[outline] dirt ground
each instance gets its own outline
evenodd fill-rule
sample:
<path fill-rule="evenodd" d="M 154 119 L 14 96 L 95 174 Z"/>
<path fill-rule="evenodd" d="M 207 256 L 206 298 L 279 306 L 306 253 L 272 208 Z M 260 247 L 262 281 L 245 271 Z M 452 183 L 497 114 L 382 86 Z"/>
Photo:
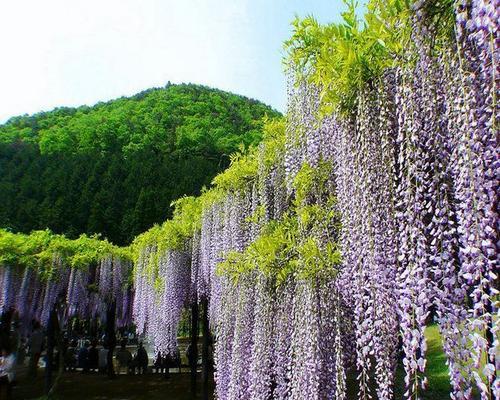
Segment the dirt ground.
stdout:
<path fill-rule="evenodd" d="M 198 388 L 197 395 L 193 396 L 190 391 L 190 373 L 172 374 L 168 380 L 160 375 L 155 374 L 137 375 L 121 375 L 112 381 L 104 375 L 94 373 L 84 374 L 80 372 L 67 372 L 62 376 L 57 393 L 57 399 L 64 400 L 137 400 L 141 399 L 156 400 L 192 400 L 201 399 L 201 373 L 198 377 Z M 40 398 L 43 394 L 43 370 L 39 370 L 39 376 L 34 381 L 20 375 L 18 382 L 13 391 L 13 400 L 30 400 Z M 210 382 L 209 393 L 213 393 L 213 382 Z"/>

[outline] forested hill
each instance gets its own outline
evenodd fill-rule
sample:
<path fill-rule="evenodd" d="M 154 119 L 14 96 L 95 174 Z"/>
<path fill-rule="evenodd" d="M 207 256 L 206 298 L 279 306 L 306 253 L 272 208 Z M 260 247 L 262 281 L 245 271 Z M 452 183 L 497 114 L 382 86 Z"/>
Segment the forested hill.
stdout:
<path fill-rule="evenodd" d="M 170 202 L 185 194 L 196 194 L 229 164 L 229 155 L 242 144 L 246 146 L 260 142 L 262 121 L 265 116 L 276 117 L 279 113 L 257 101 L 218 90 L 192 84 L 168 85 L 164 88 L 151 89 L 128 98 L 122 98 L 88 107 L 62 108 L 29 116 L 14 117 L 0 127 L 0 226 L 23 232 L 47 227 L 71 237 L 83 233 L 100 233 L 116 244 L 125 244 L 155 223 L 165 220 L 171 213 Z"/>

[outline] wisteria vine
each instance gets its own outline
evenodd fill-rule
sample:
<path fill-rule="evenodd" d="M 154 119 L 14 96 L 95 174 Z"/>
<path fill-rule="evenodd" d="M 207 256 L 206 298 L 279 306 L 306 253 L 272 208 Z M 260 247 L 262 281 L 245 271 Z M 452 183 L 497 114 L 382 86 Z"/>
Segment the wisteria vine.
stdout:
<path fill-rule="evenodd" d="M 189 240 L 191 258 L 189 280 L 183 272 L 162 290 L 172 290 L 183 281 L 180 296 L 194 301 L 209 300 L 210 322 L 215 337 L 216 393 L 218 399 L 306 399 L 347 398 L 347 374 L 357 374 L 357 398 L 394 399 L 395 371 L 402 353 L 407 399 L 419 399 L 427 387 L 425 327 L 434 319 L 439 324 L 450 373 L 452 399 L 469 399 L 478 392 L 482 399 L 499 398 L 498 321 L 498 188 L 499 179 L 498 134 L 496 130 L 498 63 L 498 1 L 460 0 L 454 8 L 438 7 L 430 0 L 413 3 L 409 19 L 410 33 L 397 61 L 366 83 L 355 85 L 355 96 L 335 93 L 335 83 L 308 79 L 308 75 L 321 78 L 324 66 L 306 53 L 311 42 L 299 40 L 298 53 L 304 60 L 290 66 L 288 90 L 288 110 L 285 140 L 263 144 L 253 157 L 250 177 L 237 175 L 238 163 L 229 174 L 237 183 L 203 204 L 199 223 Z M 137 305 L 153 295 L 153 283 L 139 279 L 139 287 L 145 286 L 144 295 L 136 295 Z M 335 110 L 326 100 L 348 101 L 350 109 Z M 266 158 L 266 146 L 279 149 L 271 164 Z M 453 35 L 437 32 L 451 19 Z M 149 310 L 144 305 L 138 319 L 142 325 Z M 146 247 L 140 262 L 151 258 Z M 172 300 L 180 308 L 185 301 Z M 166 326 L 177 327 L 174 318 Z"/>
<path fill-rule="evenodd" d="M 47 244 L 52 240 L 52 247 L 48 245 L 30 253 L 22 254 L 0 267 L 0 314 L 14 314 L 19 321 L 20 332 L 23 336 L 29 334 L 32 321 L 38 321 L 43 327 L 47 326 L 50 314 L 56 305 L 64 312 L 60 316 L 62 324 L 74 316 L 84 320 L 97 318 L 105 325 L 107 307 L 112 304 L 116 304 L 117 327 L 128 326 L 132 323 L 132 289 L 129 279 L 132 263 L 128 257 L 123 257 L 105 249 L 110 247 L 109 243 L 100 242 L 94 239 L 84 238 L 74 242 L 56 235 L 41 233 L 49 238 Z M 86 246 L 92 247 L 91 256 L 81 250 Z M 34 240 L 29 236 L 23 236 L 24 241 Z M 1 232 L 6 236 L 18 237 L 14 234 Z M 36 232 L 31 236 L 36 237 Z M 79 247 L 80 251 L 74 249 Z"/>
<path fill-rule="evenodd" d="M 213 187 L 198 198 L 184 198 L 174 219 L 136 241 L 139 248 L 133 272 L 134 288 L 128 287 L 129 262 L 109 254 L 102 255 L 96 265 L 86 268 L 65 265 L 64 253 L 53 253 L 48 272 L 6 263 L 0 270 L 0 313 L 13 308 L 25 319 L 35 318 L 45 323 L 55 302 L 64 297 L 68 314 L 105 319 L 107 303 L 115 302 L 120 325 L 128 324 L 132 314 L 138 333 L 148 335 L 157 351 L 176 354 L 178 328 L 183 310 L 196 302 L 208 302 L 210 327 L 215 339 L 214 352 L 217 400 L 256 399 L 343 399 L 355 391 L 358 399 L 393 399 L 397 365 L 402 357 L 406 399 L 419 400 L 429 384 L 426 374 L 426 327 L 434 320 L 440 329 L 450 377 L 452 399 L 500 399 L 499 314 L 498 283 L 500 232 L 498 197 L 500 174 L 497 115 L 500 3 L 496 0 L 458 0 L 453 7 L 438 1 L 424 0 L 413 3 L 404 21 L 410 25 L 404 44 L 384 52 L 395 58 L 367 78 L 354 68 L 361 57 L 334 62 L 328 70 L 319 58 L 331 53 L 307 47 L 317 42 L 299 39 L 317 28 L 301 31 L 297 24 L 298 58 L 289 62 L 287 126 L 270 123 L 263 143 L 246 156 L 235 156 L 229 169 L 215 179 Z M 345 26 L 325 32 L 338 35 L 356 23 L 348 13 Z M 362 53 L 390 46 L 379 40 Z M 347 376 L 357 376 L 354 390 Z M 363 59 L 362 68 L 373 67 Z M 338 93 L 337 86 L 350 92 Z"/>

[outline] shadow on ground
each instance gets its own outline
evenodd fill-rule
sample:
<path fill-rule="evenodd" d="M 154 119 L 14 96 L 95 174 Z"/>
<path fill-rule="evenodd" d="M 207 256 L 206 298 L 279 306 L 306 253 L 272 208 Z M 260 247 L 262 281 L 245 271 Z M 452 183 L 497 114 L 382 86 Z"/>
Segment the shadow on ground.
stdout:
<path fill-rule="evenodd" d="M 174 374 L 167 380 L 163 376 L 154 374 L 140 375 L 121 375 L 112 380 L 103 375 L 93 374 L 83 374 L 79 372 L 64 373 L 60 382 L 56 398 L 62 400 L 137 400 L 141 399 L 156 400 L 190 400 L 201 399 L 201 375 L 198 380 L 198 390 L 195 398 L 190 391 L 190 377 L 189 373 Z M 21 377 L 13 392 L 13 400 L 28 400 L 40 398 L 43 394 L 43 371 L 39 371 L 39 377 L 34 380 Z M 213 383 L 211 382 L 209 393 L 213 393 Z M 213 400 L 213 395 L 208 398 Z"/>

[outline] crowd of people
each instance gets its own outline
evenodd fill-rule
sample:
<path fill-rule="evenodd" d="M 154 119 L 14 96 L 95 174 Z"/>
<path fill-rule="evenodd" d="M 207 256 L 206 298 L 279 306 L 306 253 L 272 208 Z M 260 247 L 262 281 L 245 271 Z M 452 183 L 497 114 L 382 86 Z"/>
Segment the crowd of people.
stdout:
<path fill-rule="evenodd" d="M 15 378 L 16 371 L 27 367 L 27 376 L 32 379 L 37 377 L 41 357 L 46 349 L 45 342 L 45 334 L 41 326 L 37 321 L 33 321 L 31 332 L 26 340 L 18 338 L 12 331 L 10 335 L 3 335 L 0 341 L 0 400 L 11 399 Z M 109 349 L 104 346 L 104 340 L 72 339 L 66 338 L 61 346 L 56 346 L 52 367 L 55 371 L 63 361 L 64 371 L 79 371 L 83 373 L 96 372 L 107 372 L 108 354 Z M 127 338 L 122 338 L 120 347 L 116 352 L 114 359 L 118 373 L 135 374 L 145 374 L 148 370 L 149 358 L 146 350 L 141 341 L 137 346 L 127 346 Z M 47 356 L 42 359 L 47 363 Z M 130 349 L 136 350 L 133 355 Z M 29 361 L 25 363 L 28 356 Z"/>
<path fill-rule="evenodd" d="M 9 339 L 0 337 L 0 399 L 11 399 L 12 389 L 15 382 L 15 372 L 20 368 L 24 368 L 29 378 L 36 378 L 41 358 L 47 364 L 47 357 L 43 356 L 46 349 L 46 340 L 44 331 L 38 322 L 33 320 L 30 333 L 26 339 L 15 335 L 15 330 L 8 335 Z M 55 347 L 52 368 L 57 371 L 62 361 L 64 370 L 69 372 L 94 373 L 108 373 L 108 350 L 105 337 L 100 340 L 83 335 L 70 337 L 66 334 L 62 344 Z M 149 371 L 169 377 L 170 369 L 174 368 L 181 372 L 182 361 L 180 351 L 173 355 L 158 352 L 154 361 L 150 367 L 148 354 L 144 345 L 134 337 L 127 335 L 119 335 L 120 346 L 115 350 L 113 360 L 113 370 L 119 374 L 144 374 Z M 186 351 L 187 366 L 199 365 L 199 358 L 188 345 Z M 209 348 L 209 364 L 212 365 L 212 344 Z"/>
<path fill-rule="evenodd" d="M 84 341 L 79 348 L 77 343 L 74 339 L 66 349 L 63 357 L 65 370 L 70 371 L 80 370 L 83 372 L 106 372 L 108 368 L 108 353 L 109 349 L 99 344 L 98 340 L 90 341 Z M 139 374 L 146 373 L 149 362 L 147 351 L 140 341 L 134 356 L 127 346 L 127 340 L 123 339 L 120 347 L 116 352 L 114 356 L 116 363 L 118 373 Z"/>
<path fill-rule="evenodd" d="M 97 339 L 89 339 L 84 337 L 70 338 L 66 337 L 61 346 L 56 346 L 52 365 L 54 369 L 58 369 L 59 363 L 62 362 L 65 371 L 97 372 L 107 372 L 108 349 L 105 345 L 105 338 Z M 47 358 L 42 356 L 45 350 L 45 335 L 39 323 L 33 320 L 31 332 L 27 339 L 0 341 L 0 349 L 7 354 L 14 359 L 14 366 L 24 366 L 28 356 L 27 368 L 29 377 L 36 377 L 41 358 L 46 364 Z M 120 338 L 121 346 L 115 352 L 113 359 L 119 373 L 144 373 L 148 370 L 149 359 L 148 354 L 142 342 L 137 343 L 127 346 L 129 341 L 127 337 Z M 6 365 L 6 356 L 1 356 L 0 360 Z M 0 371 L 2 374 L 6 367 L 1 366 Z M 7 345 L 11 342 L 15 343 L 14 347 Z"/>

